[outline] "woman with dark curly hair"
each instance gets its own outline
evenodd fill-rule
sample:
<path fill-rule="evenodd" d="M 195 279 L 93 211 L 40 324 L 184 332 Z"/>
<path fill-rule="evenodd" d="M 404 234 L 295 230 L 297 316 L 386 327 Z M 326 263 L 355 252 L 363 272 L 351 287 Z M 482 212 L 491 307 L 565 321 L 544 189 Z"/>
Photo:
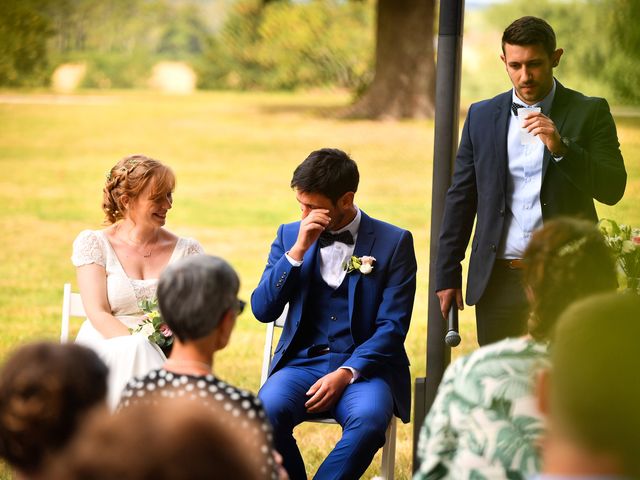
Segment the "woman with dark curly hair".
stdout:
<path fill-rule="evenodd" d="M 596 293 L 616 290 L 617 283 L 614 263 L 603 237 L 592 223 L 573 219 L 557 219 L 548 222 L 533 235 L 524 254 L 524 284 L 530 305 L 529 334 L 523 337 L 506 339 L 483 347 L 451 364 L 445 373 L 433 405 L 423 425 L 418 452 L 422 462 L 415 479 L 449 478 L 462 479 L 478 478 L 507 479 L 525 478 L 539 471 L 540 465 L 539 443 L 544 430 L 541 414 L 537 411 L 534 392 L 535 373 L 548 365 L 547 345 L 558 316 L 573 302 Z"/>
<path fill-rule="evenodd" d="M 78 284 L 88 318 L 80 329 L 76 341 L 95 350 L 110 368 L 108 402 L 113 409 L 117 404 L 122 390 L 130 378 L 144 374 L 163 365 L 166 357 L 159 347 L 148 340 L 149 331 L 137 329 L 144 319 L 141 302 L 155 299 L 158 278 L 167 265 L 183 257 L 204 252 L 197 240 L 177 236 L 164 228 L 168 211 L 172 208 L 175 177 L 171 169 L 156 160 L 140 155 L 132 155 L 121 160 L 109 171 L 103 191 L 103 209 L 107 228 L 100 230 L 85 230 L 74 240 L 72 262 L 77 268 Z M 130 329 L 137 333 L 131 334 Z"/>
<path fill-rule="evenodd" d="M 46 343 L 42 342 L 24 346 L 11 355 L 0 372 L 0 457 L 6 460 L 21 477 L 38 478 L 44 471 L 46 462 L 63 448 L 73 436 L 79 424 L 88 412 L 96 407 L 105 406 L 107 368 L 94 352 L 79 345 Z"/>

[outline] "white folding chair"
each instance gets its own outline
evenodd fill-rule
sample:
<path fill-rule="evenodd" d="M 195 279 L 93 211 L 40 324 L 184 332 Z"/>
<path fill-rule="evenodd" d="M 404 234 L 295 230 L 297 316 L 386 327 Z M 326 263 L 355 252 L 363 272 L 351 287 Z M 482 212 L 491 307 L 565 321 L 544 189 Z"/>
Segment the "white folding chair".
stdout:
<path fill-rule="evenodd" d="M 70 317 L 79 317 L 86 318 L 86 314 L 82 302 L 81 297 L 79 293 L 72 293 L 70 283 L 65 283 L 63 290 L 63 303 L 62 308 L 61 331 L 60 340 L 62 344 L 68 342 L 69 332 Z"/>
<path fill-rule="evenodd" d="M 395 457 L 396 441 L 396 417 L 393 415 L 385 434 L 386 437 L 382 452 L 381 469 L 381 475 L 374 478 L 374 480 L 394 480 Z M 262 386 L 266 381 L 270 369 L 273 351 L 273 343 L 275 328 L 282 328 L 285 323 L 288 311 L 288 303 L 279 318 L 275 321 L 267 324 L 265 343 L 264 347 L 262 369 L 260 385 Z M 333 418 L 321 418 L 321 419 L 308 420 L 313 423 L 338 424 Z"/>

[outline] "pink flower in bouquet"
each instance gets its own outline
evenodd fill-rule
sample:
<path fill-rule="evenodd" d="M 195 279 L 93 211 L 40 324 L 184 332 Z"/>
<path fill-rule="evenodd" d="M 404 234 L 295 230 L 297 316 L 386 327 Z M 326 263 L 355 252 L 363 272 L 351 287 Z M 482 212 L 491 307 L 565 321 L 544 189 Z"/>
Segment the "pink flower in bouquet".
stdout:
<path fill-rule="evenodd" d="M 173 336 L 173 333 L 166 323 L 163 323 L 159 328 L 159 332 L 166 338 Z"/>
<path fill-rule="evenodd" d="M 636 245 L 640 245 L 640 235 L 636 236 L 631 237 L 631 241 Z"/>

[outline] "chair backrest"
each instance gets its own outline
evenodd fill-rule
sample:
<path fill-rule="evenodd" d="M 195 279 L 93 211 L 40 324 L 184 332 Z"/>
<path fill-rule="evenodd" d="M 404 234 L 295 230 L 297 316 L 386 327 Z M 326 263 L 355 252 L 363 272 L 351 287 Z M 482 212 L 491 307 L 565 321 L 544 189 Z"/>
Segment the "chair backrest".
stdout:
<path fill-rule="evenodd" d="M 268 323 L 265 340 L 260 386 L 262 386 L 266 381 L 271 365 L 273 350 L 273 346 L 274 332 L 276 327 L 281 328 L 284 326 L 288 312 L 289 304 L 287 303 L 284 308 L 282 314 L 273 322 Z"/>
<path fill-rule="evenodd" d="M 61 331 L 60 340 L 62 344 L 68 341 L 69 333 L 69 323 L 70 317 L 81 317 L 86 318 L 86 314 L 84 308 L 80 294 L 71 292 L 71 283 L 65 283 L 63 290 L 63 303 L 62 308 Z"/>

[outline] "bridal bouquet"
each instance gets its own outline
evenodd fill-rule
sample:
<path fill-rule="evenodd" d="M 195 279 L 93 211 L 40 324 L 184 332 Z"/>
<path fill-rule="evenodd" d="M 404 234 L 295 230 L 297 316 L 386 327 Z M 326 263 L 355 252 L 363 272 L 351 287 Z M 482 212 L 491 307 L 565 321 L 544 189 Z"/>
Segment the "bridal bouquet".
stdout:
<path fill-rule="evenodd" d="M 634 292 L 640 295 L 640 228 L 635 228 L 628 225 L 618 224 L 614 221 L 609 219 L 602 219 L 598 225 L 615 259 L 622 277 L 621 287 L 626 287 L 626 289 Z"/>
<path fill-rule="evenodd" d="M 133 334 L 141 334 L 147 337 L 150 342 L 154 343 L 164 351 L 169 350 L 173 342 L 173 332 L 163 320 L 159 310 L 157 300 L 142 300 L 139 305 L 144 314 L 144 318 L 138 326 L 129 330 Z"/>

